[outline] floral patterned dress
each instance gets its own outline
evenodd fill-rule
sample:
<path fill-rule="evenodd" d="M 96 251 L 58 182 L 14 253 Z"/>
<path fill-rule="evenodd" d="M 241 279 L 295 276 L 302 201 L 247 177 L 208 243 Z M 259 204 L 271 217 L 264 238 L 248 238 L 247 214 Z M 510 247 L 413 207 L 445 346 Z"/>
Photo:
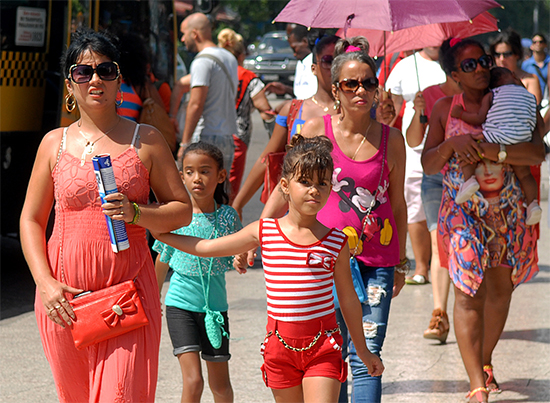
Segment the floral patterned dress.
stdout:
<path fill-rule="evenodd" d="M 498 164 L 485 160 L 481 161 L 476 169 L 476 177 L 480 185 L 480 190 L 468 201 L 460 205 L 453 202 L 463 178 L 456 156 L 453 155 L 444 169 L 443 196 L 438 223 L 438 245 L 442 267 L 447 267 L 454 285 L 469 296 L 475 295 L 484 277 L 485 270 L 501 266 L 512 268 L 511 277 L 514 287 L 533 278 L 538 271 L 537 239 L 534 226 L 525 225 L 526 210 L 523 192 L 512 168 L 507 164 Z M 459 135 L 481 133 L 481 127 L 470 125 L 457 118 L 452 118 L 449 113 L 444 139 Z M 455 104 L 464 105 L 462 94 L 454 95 L 450 111 Z"/>

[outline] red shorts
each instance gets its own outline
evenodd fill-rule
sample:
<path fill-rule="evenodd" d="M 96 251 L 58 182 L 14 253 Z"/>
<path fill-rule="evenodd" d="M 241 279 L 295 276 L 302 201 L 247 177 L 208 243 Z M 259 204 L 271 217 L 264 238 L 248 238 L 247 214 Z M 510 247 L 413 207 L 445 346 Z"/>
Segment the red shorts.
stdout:
<path fill-rule="evenodd" d="M 286 322 L 278 321 L 268 317 L 267 334 L 262 347 L 262 353 L 264 357 L 264 363 L 261 368 L 264 381 L 267 386 L 273 389 L 284 389 L 300 385 L 304 377 L 324 377 L 336 379 L 341 382 L 347 379 L 347 364 L 343 361 L 341 348 L 343 341 L 334 315 L 304 322 Z M 298 349 L 306 348 L 304 351 L 294 351 L 283 344 Z M 314 341 L 320 332 L 318 339 Z M 307 348 L 312 344 L 311 348 Z"/>

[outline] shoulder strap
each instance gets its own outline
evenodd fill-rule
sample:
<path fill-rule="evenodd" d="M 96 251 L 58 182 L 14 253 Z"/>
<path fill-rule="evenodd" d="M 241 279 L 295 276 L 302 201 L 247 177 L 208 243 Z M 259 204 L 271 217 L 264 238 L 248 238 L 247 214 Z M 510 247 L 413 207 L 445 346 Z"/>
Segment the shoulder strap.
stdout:
<path fill-rule="evenodd" d="M 139 122 L 136 126 L 133 137 L 132 141 L 131 146 L 135 148 L 135 146 L 137 142 L 139 139 L 139 131 L 140 125 Z"/>
<path fill-rule="evenodd" d="M 543 77 L 542 72 L 539 66 L 535 63 L 533 65 L 535 68 L 536 73 L 539 78 L 540 76 L 540 78 L 544 84 L 544 89 L 541 88 L 541 90 L 543 98 L 547 98 L 549 89 L 548 90 L 547 80 Z"/>
<path fill-rule="evenodd" d="M 543 76 L 542 73 L 542 72 L 539 66 L 535 63 L 533 65 L 535 68 L 536 74 L 544 81 L 546 81 Z"/>
<path fill-rule="evenodd" d="M 391 60 L 390 61 L 389 68 L 390 73 L 393 67 L 400 55 L 400 52 L 395 52 L 392 56 Z"/>
<path fill-rule="evenodd" d="M 58 164 L 63 150 L 65 150 L 66 144 L 66 136 L 68 129 L 68 127 L 65 127 L 63 131 L 62 138 L 61 140 L 59 149 L 56 162 L 56 166 Z"/>
<path fill-rule="evenodd" d="M 294 122 L 296 118 L 302 107 L 304 100 L 300 100 L 294 99 L 291 102 L 290 108 L 289 110 L 289 114 L 287 118 L 287 144 L 291 143 L 290 142 L 291 134 L 293 127 Z"/>
<path fill-rule="evenodd" d="M 224 72 L 228 79 L 231 85 L 230 87 L 231 87 L 233 94 L 235 94 L 235 90 L 231 76 L 227 68 L 216 56 L 210 54 L 206 54 L 202 53 L 204 54 L 198 54 L 195 58 L 195 59 L 200 58 L 207 58 L 212 60 L 218 64 Z"/>

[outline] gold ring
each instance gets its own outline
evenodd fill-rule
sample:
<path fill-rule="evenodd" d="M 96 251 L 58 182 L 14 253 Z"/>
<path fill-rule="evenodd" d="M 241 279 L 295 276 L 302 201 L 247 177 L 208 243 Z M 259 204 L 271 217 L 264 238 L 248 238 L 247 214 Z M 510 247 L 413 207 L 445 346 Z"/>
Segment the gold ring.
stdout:
<path fill-rule="evenodd" d="M 62 303 L 68 302 L 67 301 L 64 297 L 63 299 L 59 301 Z"/>
<path fill-rule="evenodd" d="M 53 307 L 55 308 L 53 309 L 57 310 L 61 308 L 61 305 L 58 305 Z"/>
<path fill-rule="evenodd" d="M 55 311 L 55 308 L 53 307 L 49 309 L 49 313 L 53 313 L 51 312 Z"/>

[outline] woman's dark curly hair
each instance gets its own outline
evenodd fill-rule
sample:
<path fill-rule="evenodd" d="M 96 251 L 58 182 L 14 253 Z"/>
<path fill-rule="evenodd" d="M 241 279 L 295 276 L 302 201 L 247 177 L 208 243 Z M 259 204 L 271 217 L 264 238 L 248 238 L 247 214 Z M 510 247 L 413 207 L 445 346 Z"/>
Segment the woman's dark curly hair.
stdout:
<path fill-rule="evenodd" d="M 148 70 L 148 66 L 150 62 L 150 54 L 146 43 L 140 35 L 128 32 L 119 36 L 119 48 L 121 52 L 120 66 L 122 75 L 125 81 L 131 85 L 139 89 L 144 87 L 146 83 Z"/>
<path fill-rule="evenodd" d="M 63 54 L 60 61 L 62 72 L 65 78 L 69 78 L 69 70 L 72 65 L 76 64 L 83 54 L 87 51 L 92 51 L 102 55 L 120 64 L 120 53 L 116 45 L 117 38 L 106 32 L 97 32 L 87 28 L 79 28 L 71 35 L 71 42 L 68 48 Z"/>
<path fill-rule="evenodd" d="M 319 31 L 317 35 L 313 34 L 307 37 L 309 42 L 312 53 L 313 63 L 316 64 L 317 62 L 317 55 L 323 52 L 325 48 L 333 44 L 336 44 L 340 38 L 335 35 L 328 35 L 321 32 L 323 31 Z"/>
<path fill-rule="evenodd" d="M 485 50 L 482 44 L 474 40 L 470 39 L 465 39 L 460 41 L 456 43 L 452 46 L 450 45 L 451 39 L 447 39 L 449 40 L 444 41 L 440 48 L 439 59 L 441 65 L 446 75 L 451 76 L 452 71 L 457 71 L 459 68 L 457 61 L 462 53 L 464 49 L 465 49 L 471 46 L 478 46 L 485 54 Z"/>

